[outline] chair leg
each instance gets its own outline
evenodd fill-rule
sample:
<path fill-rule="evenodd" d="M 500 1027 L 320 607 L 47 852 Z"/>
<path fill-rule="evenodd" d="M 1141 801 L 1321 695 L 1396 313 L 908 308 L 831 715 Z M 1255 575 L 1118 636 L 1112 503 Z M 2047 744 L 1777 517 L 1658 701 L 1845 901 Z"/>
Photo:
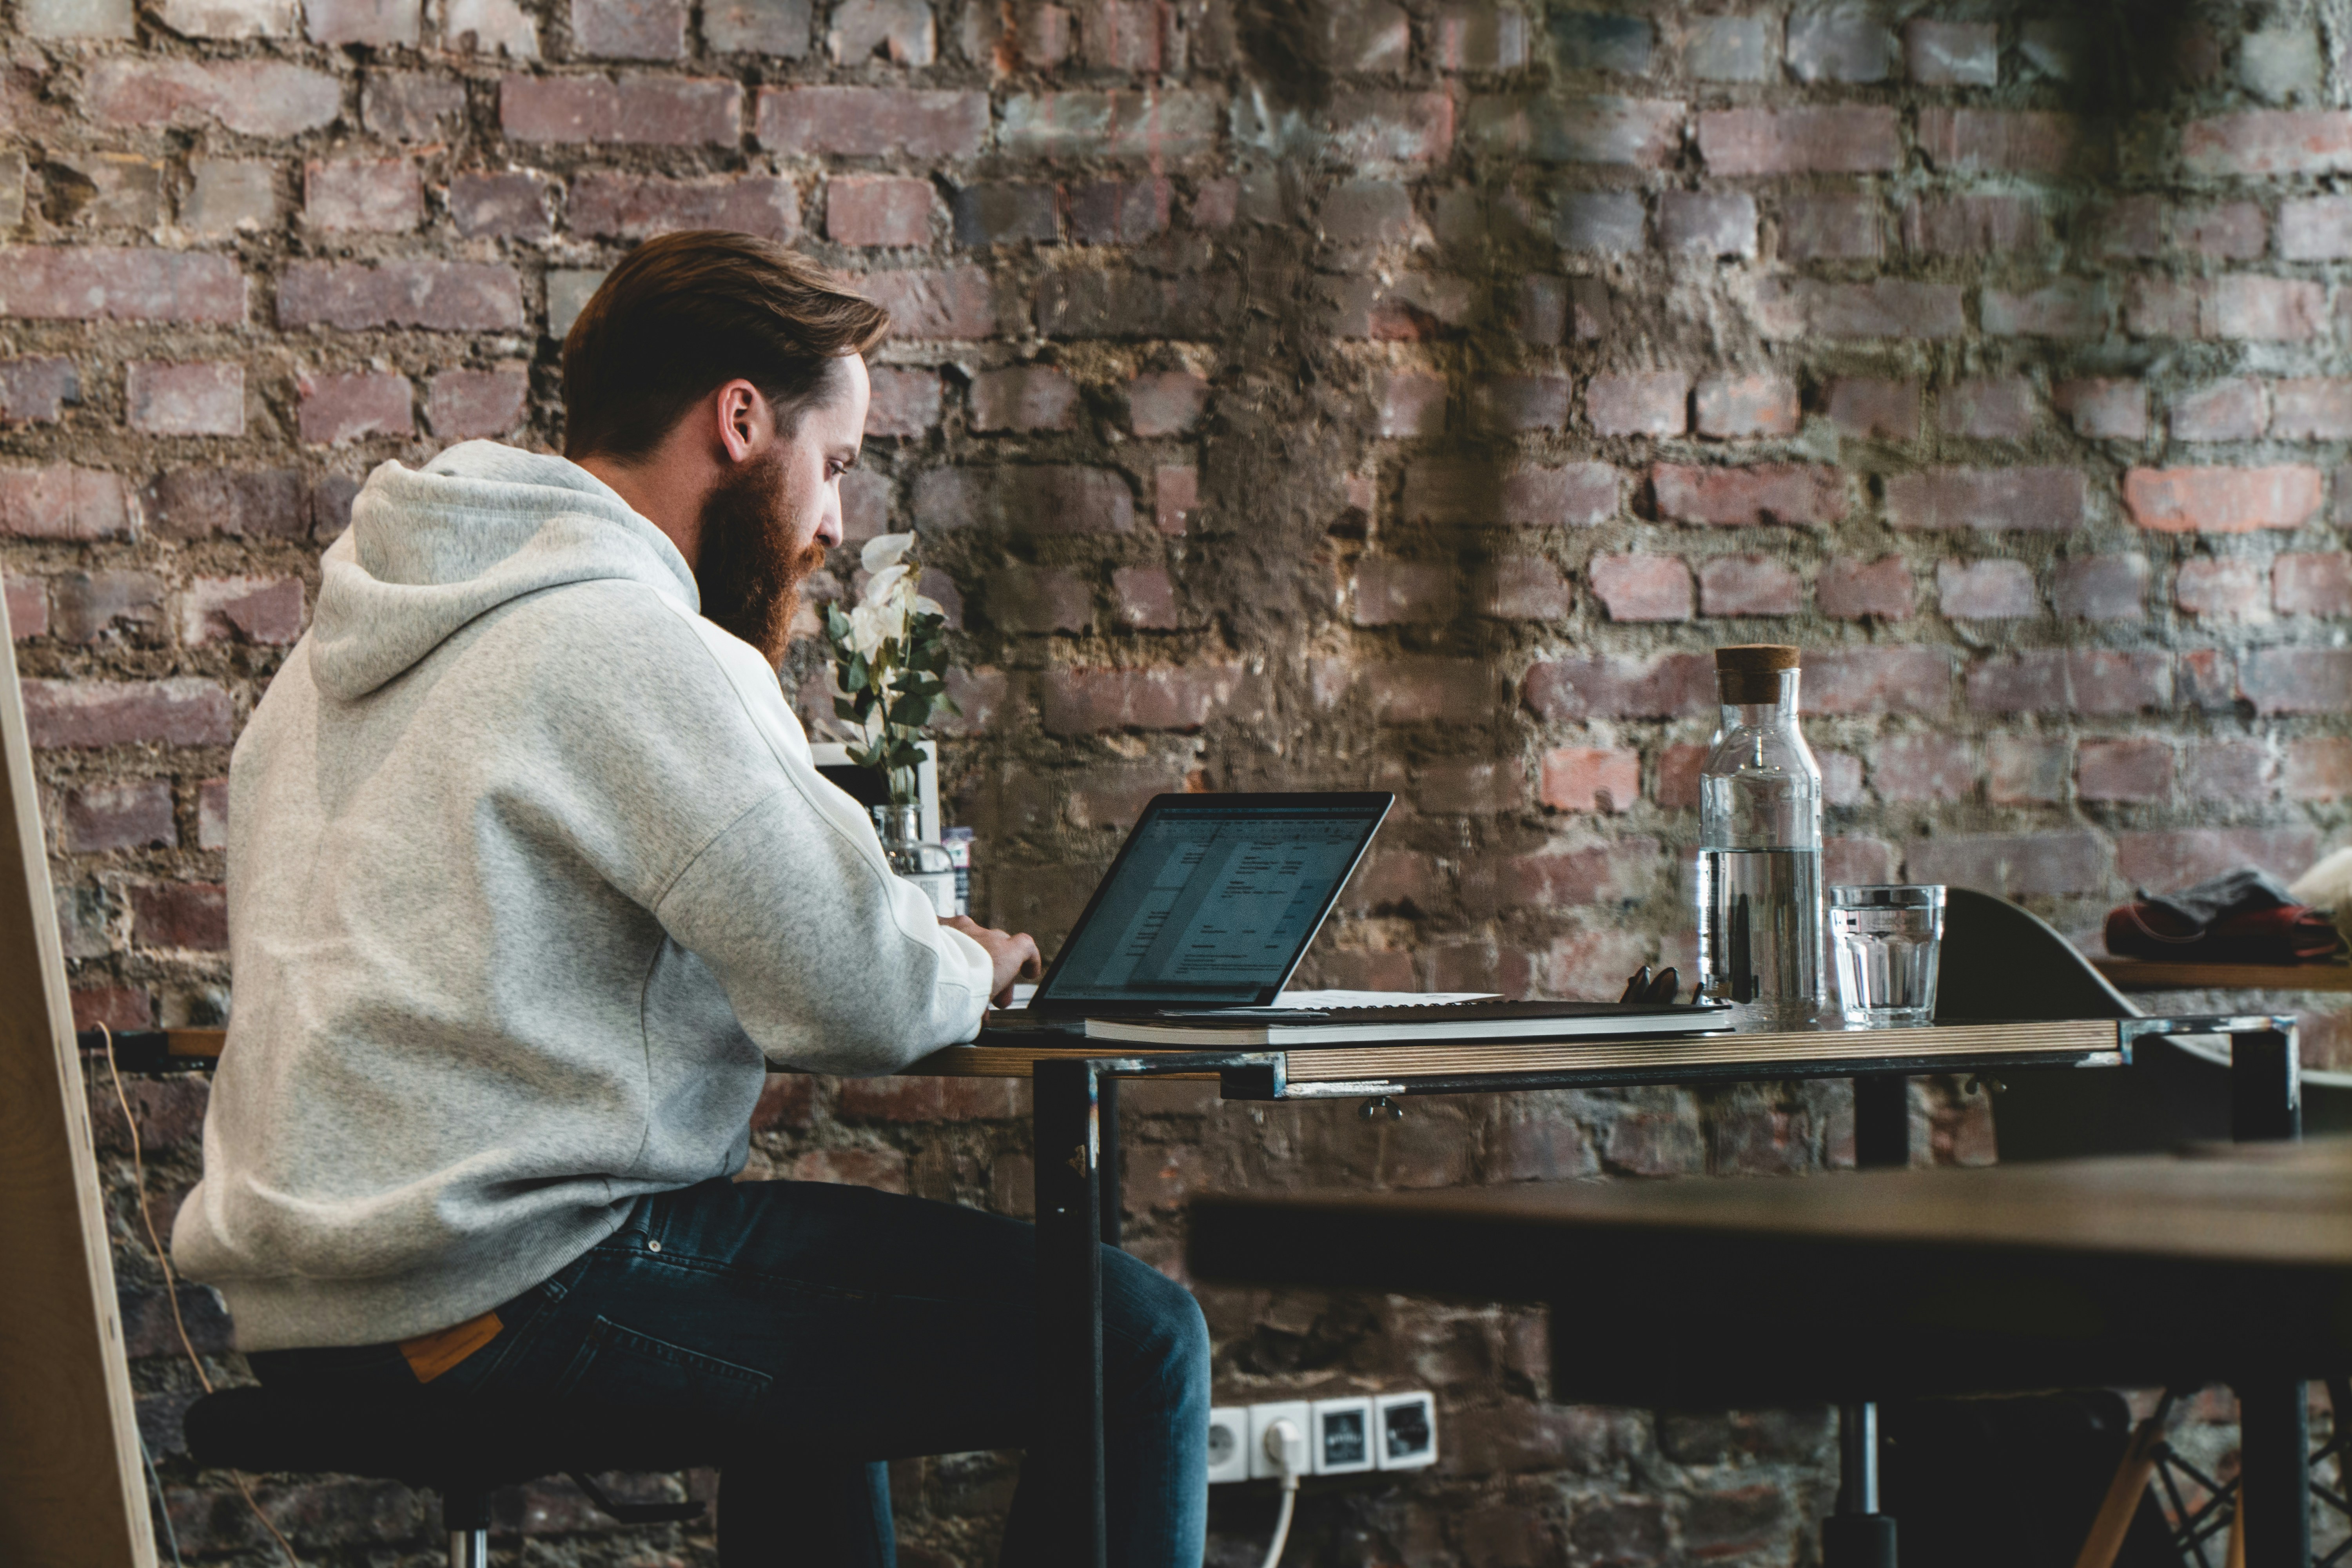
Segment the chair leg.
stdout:
<path fill-rule="evenodd" d="M 489 1568 L 488 1528 L 489 1495 L 482 1490 L 446 1490 L 443 1497 L 445 1524 L 449 1532 L 448 1568 Z"/>
<path fill-rule="evenodd" d="M 2158 1411 L 2134 1430 L 2085 1542 L 2076 1560 L 2075 1568 L 2112 1568 L 2156 1467 L 2156 1452 L 2164 1440 L 2164 1420 L 2171 1401 L 2168 1392 Z"/>

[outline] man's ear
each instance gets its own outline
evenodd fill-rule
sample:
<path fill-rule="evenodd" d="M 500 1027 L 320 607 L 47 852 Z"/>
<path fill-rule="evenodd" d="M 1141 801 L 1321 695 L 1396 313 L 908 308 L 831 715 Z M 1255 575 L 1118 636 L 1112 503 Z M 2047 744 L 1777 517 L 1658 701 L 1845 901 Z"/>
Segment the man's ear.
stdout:
<path fill-rule="evenodd" d="M 761 390 L 746 379 L 738 378 L 725 384 L 714 394 L 719 441 L 729 464 L 740 464 L 765 450 L 773 435 L 772 414 Z"/>

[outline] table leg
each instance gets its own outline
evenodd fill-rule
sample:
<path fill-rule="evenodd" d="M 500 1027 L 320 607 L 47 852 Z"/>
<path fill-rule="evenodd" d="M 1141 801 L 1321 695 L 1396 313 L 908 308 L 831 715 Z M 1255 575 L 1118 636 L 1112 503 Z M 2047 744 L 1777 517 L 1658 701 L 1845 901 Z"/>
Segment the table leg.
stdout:
<path fill-rule="evenodd" d="M 1907 1078 L 1898 1075 L 1857 1076 L 1853 1080 L 1855 1154 L 1858 1168 L 1906 1167 L 1910 1160 L 1910 1123 Z"/>
<path fill-rule="evenodd" d="M 2248 1568 L 2307 1568 L 2311 1553 L 2307 1384 L 2292 1379 L 2240 1384 L 2242 1468 L 2241 1499 Z M 2232 1037 L 2231 1106 L 2233 1137 L 2240 1142 L 2293 1141 L 2301 1132 L 2299 1054 L 2296 1032 L 2291 1024 L 2284 1029 L 2237 1035 Z"/>
<path fill-rule="evenodd" d="M 2301 1129 L 2300 1085 L 2297 1033 L 2291 1025 L 2284 1029 L 2232 1036 L 2231 1099 L 2232 1137 L 2237 1142 L 2299 1140 Z"/>
<path fill-rule="evenodd" d="M 1878 1438 L 1875 1404 L 1866 1403 L 1840 1408 L 1840 1490 L 1833 1513 L 1822 1523 L 1823 1568 L 1896 1568 L 1896 1527 L 1894 1519 L 1878 1511 Z"/>
<path fill-rule="evenodd" d="M 2239 1507 L 2243 1510 L 2247 1568 L 2308 1568 L 2312 1551 L 2308 1472 L 2309 1426 L 2305 1384 L 2300 1381 L 2267 1381 L 2240 1384 L 2242 1468 Z"/>
<path fill-rule="evenodd" d="M 1102 1201 L 1104 1079 L 1087 1060 L 1043 1060 L 1034 1067 L 1037 1286 L 1038 1429 L 1029 1462 L 1046 1470 L 1042 1496 L 1061 1500 L 1043 1510 L 1050 1538 L 1045 1560 L 1055 1568 L 1108 1568 L 1103 1396 L 1101 1241 L 1106 1225 L 1117 1226 L 1116 1208 L 1107 1219 Z M 1090 1506 L 1068 1504 L 1090 1497 Z"/>
<path fill-rule="evenodd" d="M 1102 1244 L 1115 1247 L 1122 1245 L 1123 1203 L 1121 1185 L 1123 1174 L 1120 1150 L 1118 1108 L 1119 1079 L 1099 1075 L 1096 1081 L 1097 1125 L 1099 1152 L 1097 1163 L 1097 1192 L 1099 1213 L 1099 1237 Z"/>
<path fill-rule="evenodd" d="M 1877 1412 L 1874 1403 L 1865 1403 L 1840 1407 L 1840 1490 L 1837 1510 L 1823 1524 L 1824 1568 L 1896 1568 L 1896 1521 L 1879 1511 Z M 1901 1168 L 1909 1165 L 1910 1124 L 1908 1079 L 1900 1075 L 1868 1075 L 1854 1079 L 1855 1160 L 1859 1168 Z"/>

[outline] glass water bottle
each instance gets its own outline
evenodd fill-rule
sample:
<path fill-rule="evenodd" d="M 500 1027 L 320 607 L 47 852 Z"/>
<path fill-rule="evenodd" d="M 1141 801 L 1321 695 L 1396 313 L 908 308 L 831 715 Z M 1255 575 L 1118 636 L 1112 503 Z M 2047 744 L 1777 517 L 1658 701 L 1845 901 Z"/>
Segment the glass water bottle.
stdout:
<path fill-rule="evenodd" d="M 1710 745 L 1700 779 L 1701 827 L 1696 878 L 1700 988 L 1703 998 L 1733 1005 L 1735 1024 L 1802 1028 L 1816 1023 L 1827 1005 L 1822 913 L 1821 773 L 1802 735 L 1798 719 L 1799 649 L 1758 644 L 1717 650 L 1721 725 Z"/>
<path fill-rule="evenodd" d="M 959 913 L 955 866 L 944 845 L 922 838 L 920 805 L 909 805 L 872 806 L 871 812 L 891 869 L 922 891 L 939 915 L 946 917 Z"/>

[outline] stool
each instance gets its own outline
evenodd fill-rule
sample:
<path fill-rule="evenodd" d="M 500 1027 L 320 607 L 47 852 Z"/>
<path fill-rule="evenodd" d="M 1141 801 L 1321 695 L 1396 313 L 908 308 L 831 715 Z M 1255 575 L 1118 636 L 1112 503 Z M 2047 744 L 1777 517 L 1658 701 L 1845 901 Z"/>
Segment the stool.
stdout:
<path fill-rule="evenodd" d="M 611 1499 L 585 1478 L 597 1471 L 672 1472 L 716 1463 L 734 1447 L 735 1434 L 708 1420 L 683 1421 L 655 1411 L 549 1401 L 513 1403 L 432 1398 L 425 1394 L 386 1401 L 334 1400 L 242 1386 L 208 1394 L 190 1406 L 184 1423 L 189 1453 L 202 1466 L 253 1472 L 321 1472 L 391 1479 L 439 1494 L 449 1535 L 449 1568 L 488 1568 L 488 1500 L 495 1489 L 555 1474 L 568 1474 L 600 1510 L 625 1525 L 684 1521 L 701 1516 L 702 1503 L 626 1503 Z"/>

